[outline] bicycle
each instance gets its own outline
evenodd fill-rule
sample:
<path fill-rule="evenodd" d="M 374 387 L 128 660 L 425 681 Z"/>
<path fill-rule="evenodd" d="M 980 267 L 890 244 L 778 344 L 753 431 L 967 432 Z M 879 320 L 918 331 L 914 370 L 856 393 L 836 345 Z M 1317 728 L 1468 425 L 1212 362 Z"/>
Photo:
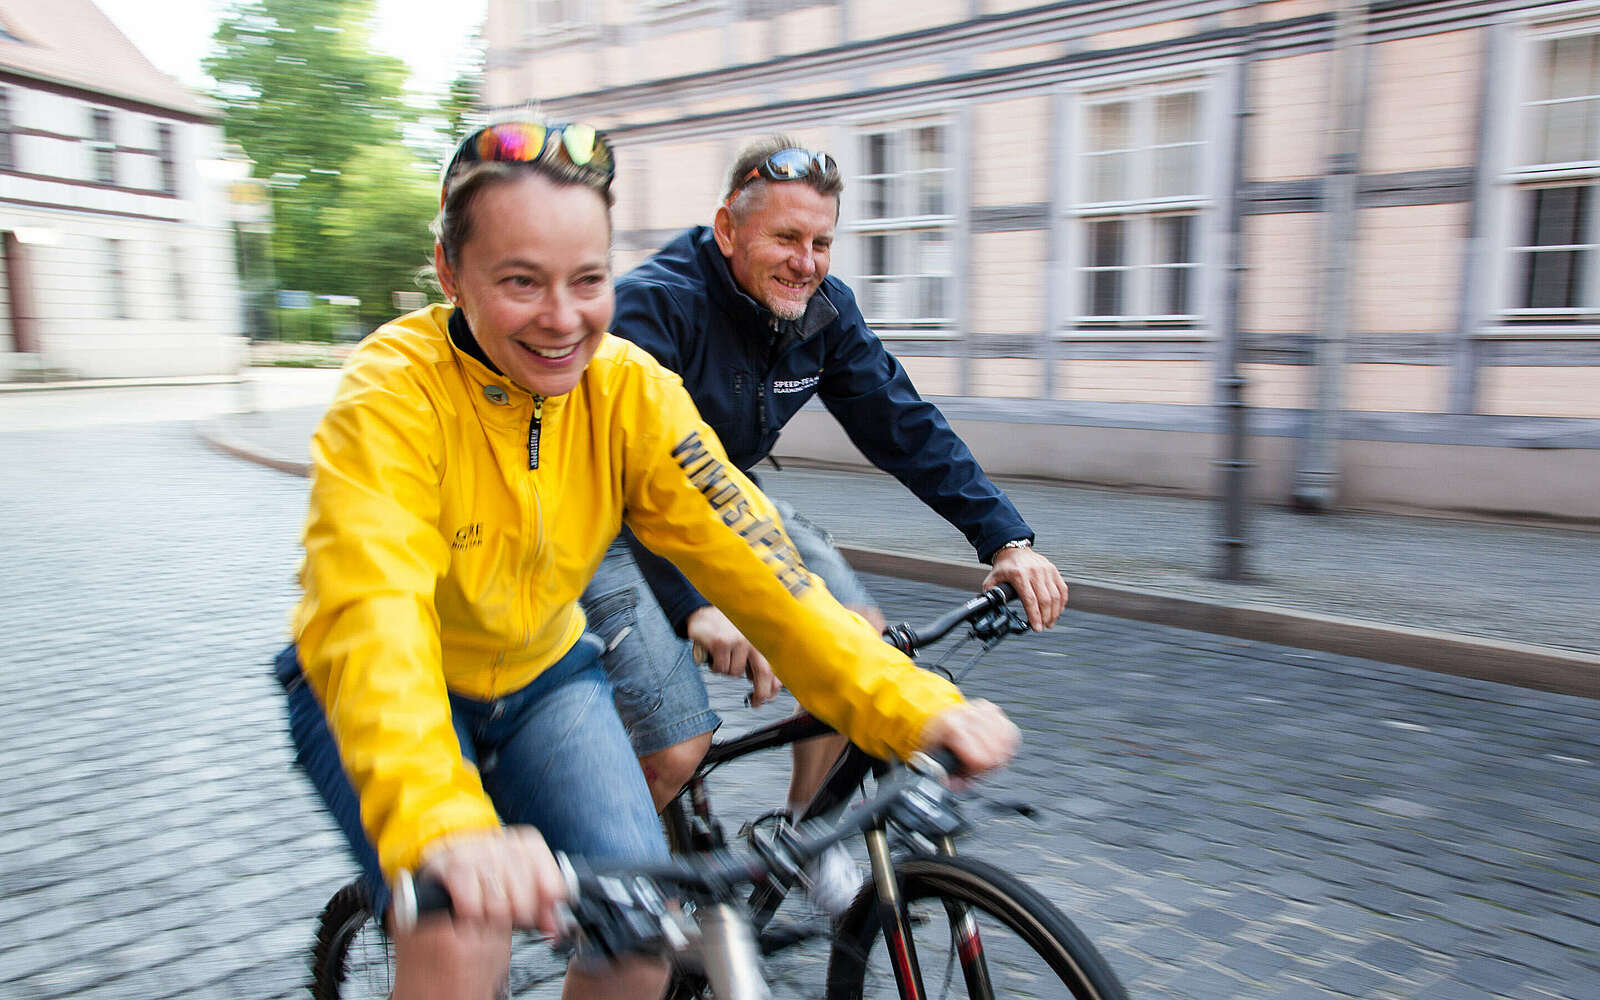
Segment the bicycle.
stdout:
<path fill-rule="evenodd" d="M 725 906 L 746 923 L 755 950 L 769 969 L 782 964 L 787 975 L 821 986 L 828 1000 L 959 995 L 986 998 L 1013 996 L 1071 996 L 1079 1000 L 1126 1000 L 1126 992 L 1094 945 L 1050 902 L 1011 874 L 985 862 L 955 854 L 954 836 L 963 824 L 925 785 L 889 777 L 890 766 L 849 745 L 795 825 L 778 824 L 770 813 L 739 831 L 763 866 L 729 860 L 727 837 L 712 811 L 706 779 L 717 767 L 752 754 L 832 732 L 826 724 L 804 713 L 713 744 L 691 780 L 662 814 L 675 862 L 666 869 L 635 870 L 665 898 L 664 886 L 689 891 L 696 915 L 705 909 L 729 920 Z M 312 995 L 322 1000 L 386 995 L 391 981 L 387 940 L 357 881 L 337 891 L 322 913 L 313 952 Z M 779 906 L 799 882 L 802 866 L 825 847 L 859 832 L 864 837 L 872 876 L 838 920 L 775 922 Z M 966 624 L 968 638 L 983 643 L 973 660 L 1028 625 L 1006 604 L 1015 594 L 999 586 L 962 603 L 923 627 L 896 624 L 884 638 L 911 656 Z M 509 987 L 510 996 L 558 996 L 565 966 L 547 944 L 519 934 Z M 732 996 L 718 991 L 713 977 L 682 948 L 663 948 L 659 938 L 651 944 L 676 955 L 668 1000 Z M 836 824 L 829 823 L 871 775 L 879 780 L 880 794 Z M 942 992 L 929 994 L 927 974 L 933 954 L 943 956 Z M 737 906 L 727 887 L 734 881 L 752 886 Z M 908 811 L 906 787 L 922 789 L 911 796 L 928 815 Z M 805 950 L 814 944 L 826 949 L 822 957 Z M 707 895 L 707 885 L 720 886 L 722 893 Z M 371 993 L 350 989 L 365 982 Z"/>

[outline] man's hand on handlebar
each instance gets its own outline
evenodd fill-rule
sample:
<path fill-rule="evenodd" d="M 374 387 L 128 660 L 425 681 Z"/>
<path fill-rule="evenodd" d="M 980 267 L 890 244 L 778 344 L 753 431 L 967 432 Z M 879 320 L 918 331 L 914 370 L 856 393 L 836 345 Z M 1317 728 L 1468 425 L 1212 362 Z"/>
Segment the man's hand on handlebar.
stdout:
<path fill-rule="evenodd" d="M 455 919 L 532 927 L 555 937 L 563 930 L 557 907 L 567 899 L 567 885 L 552 854 L 538 830 L 528 825 L 452 834 L 430 845 L 423 856 L 423 869 L 443 884 L 449 895 Z"/>
<path fill-rule="evenodd" d="M 976 699 L 949 708 L 934 716 L 924 727 L 921 737 L 921 747 L 926 750 L 944 748 L 955 756 L 965 777 L 974 777 L 1003 766 L 1013 758 L 1020 741 L 1020 732 L 999 707 L 986 700 Z"/>
<path fill-rule="evenodd" d="M 1002 582 L 1011 584 L 1023 606 L 1031 629 L 1038 631 L 1054 626 L 1068 600 L 1068 587 L 1056 566 L 1032 548 L 1011 548 L 1001 550 L 994 555 L 992 569 L 983 582 L 982 589 L 986 590 Z"/>
<path fill-rule="evenodd" d="M 766 659 L 722 612 L 713 606 L 707 605 L 690 612 L 685 625 L 688 636 L 695 643 L 697 658 L 702 653 L 708 666 L 715 672 L 736 678 L 748 677 L 752 686 L 750 701 L 751 707 L 759 707 L 775 696 L 782 687 Z"/>

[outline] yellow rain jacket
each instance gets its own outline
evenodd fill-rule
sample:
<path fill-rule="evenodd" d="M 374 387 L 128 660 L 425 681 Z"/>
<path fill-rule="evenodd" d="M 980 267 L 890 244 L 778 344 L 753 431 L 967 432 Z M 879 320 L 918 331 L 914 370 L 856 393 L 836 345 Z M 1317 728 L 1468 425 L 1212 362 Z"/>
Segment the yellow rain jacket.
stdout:
<path fill-rule="evenodd" d="M 349 359 L 334 401 L 314 435 L 311 498 L 294 629 L 304 673 L 325 710 L 386 875 L 417 866 L 424 847 L 446 833 L 498 826 L 499 820 L 451 726 L 447 690 L 483 701 L 517 691 L 566 653 L 586 628 L 577 600 L 625 519 L 646 546 L 668 558 L 766 654 L 779 677 L 809 709 L 873 754 L 906 756 L 931 716 L 961 700 L 956 688 L 893 651 L 863 620 L 840 607 L 801 563 L 768 500 L 729 462 L 713 432 L 700 419 L 679 378 L 632 344 L 607 335 L 574 391 L 542 401 L 451 345 L 447 306 L 434 306 L 389 323 L 367 339 Z"/>

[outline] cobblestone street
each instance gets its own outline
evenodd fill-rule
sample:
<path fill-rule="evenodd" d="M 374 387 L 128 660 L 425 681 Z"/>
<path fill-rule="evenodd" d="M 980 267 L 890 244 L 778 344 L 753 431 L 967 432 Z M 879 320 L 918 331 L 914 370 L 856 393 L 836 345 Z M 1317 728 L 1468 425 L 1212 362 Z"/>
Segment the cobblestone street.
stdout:
<path fill-rule="evenodd" d="M 1014 869 L 1051 897 L 1100 945 L 1135 997 L 1232 998 L 1600 999 L 1600 703 L 1364 661 L 1070 612 L 1051 634 L 1014 640 L 979 665 L 964 686 L 1005 706 L 1025 731 L 1024 754 L 992 787 L 1039 805 L 1039 818 L 990 821 L 966 848 Z M 6 525 L 0 624 L 7 638 L 0 694 L 8 708 L 0 781 L 0 996 L 10 998 L 300 997 L 313 916 L 352 868 L 292 763 L 267 662 L 285 637 L 306 481 L 206 450 L 190 422 L 0 431 L 0 514 Z M 920 584 L 872 579 L 890 620 L 922 620 L 960 596 Z M 771 771 L 741 779 L 763 784 L 774 807 L 783 790 Z M 736 705 L 739 691 L 718 686 L 718 701 Z M 754 716 L 737 708 L 725 713 L 736 727 Z"/>

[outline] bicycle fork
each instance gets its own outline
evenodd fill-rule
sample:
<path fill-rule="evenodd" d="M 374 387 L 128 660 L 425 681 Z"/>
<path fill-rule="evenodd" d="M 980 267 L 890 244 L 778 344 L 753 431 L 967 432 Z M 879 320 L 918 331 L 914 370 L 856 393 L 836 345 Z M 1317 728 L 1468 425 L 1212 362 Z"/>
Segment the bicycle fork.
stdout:
<path fill-rule="evenodd" d="M 887 954 L 893 967 L 902 1000 L 925 1000 L 926 994 L 909 919 L 890 855 L 887 834 L 881 825 L 868 830 L 865 835 Z M 944 904 L 953 942 L 969 995 L 976 1000 L 994 1000 L 994 993 L 976 921 L 968 906 L 945 899 Z M 949 857 L 955 854 L 953 839 L 947 836 L 937 840 L 938 855 Z"/>

